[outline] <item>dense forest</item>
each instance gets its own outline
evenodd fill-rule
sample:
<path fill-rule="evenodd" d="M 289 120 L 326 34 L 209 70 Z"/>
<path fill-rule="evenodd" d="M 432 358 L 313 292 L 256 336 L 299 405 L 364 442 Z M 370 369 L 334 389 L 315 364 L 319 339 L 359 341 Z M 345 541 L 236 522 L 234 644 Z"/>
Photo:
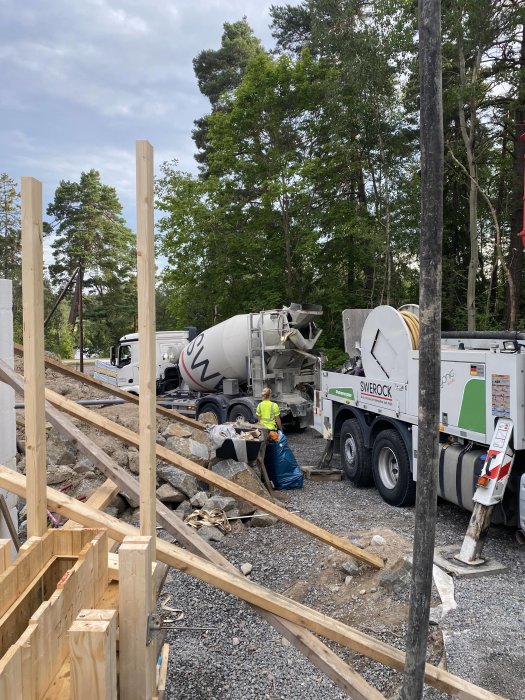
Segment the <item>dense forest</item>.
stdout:
<path fill-rule="evenodd" d="M 209 101 L 209 111 L 196 121 L 193 136 L 198 175 L 180 172 L 176 161 L 163 164 L 157 184 L 158 254 L 166 263 L 158 282 L 157 327 L 207 326 L 237 313 L 277 307 L 292 301 L 322 304 L 325 348 L 334 359 L 342 346 L 341 311 L 346 308 L 418 301 L 419 167 L 417 25 L 417 0 L 303 0 L 302 4 L 271 7 L 273 50 L 266 50 L 245 19 L 225 25 L 215 47 L 203 50 L 193 61 L 198 88 Z M 523 185 L 525 98 L 525 5 L 518 0 L 443 0 L 443 78 L 445 153 L 443 268 L 443 323 L 446 328 L 522 328 L 525 306 L 523 278 Z M 101 350 L 134 324 L 133 237 L 122 221 L 116 193 L 100 183 L 97 172 L 83 173 L 79 183 L 61 183 L 48 210 L 56 236 L 48 283 L 49 302 L 83 255 L 89 268 L 86 311 L 89 347 Z M 15 253 L 17 200 L 14 185 L 5 174 L 0 182 L 2 274 L 16 278 L 20 255 Z M 67 319 L 58 316 L 47 343 L 67 335 Z M 89 211 L 111 211 L 96 224 L 82 213 L 86 201 Z M 119 308 L 115 308 L 115 284 L 121 289 Z M 130 304 L 121 302 L 122 283 Z"/>

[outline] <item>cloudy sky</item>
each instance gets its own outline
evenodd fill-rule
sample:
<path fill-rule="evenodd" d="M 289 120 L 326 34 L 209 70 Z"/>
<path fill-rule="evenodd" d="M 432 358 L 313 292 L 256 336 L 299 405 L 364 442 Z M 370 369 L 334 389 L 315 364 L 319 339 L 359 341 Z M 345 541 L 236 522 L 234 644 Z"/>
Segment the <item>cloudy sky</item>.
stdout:
<path fill-rule="evenodd" d="M 240 20 L 246 14 L 249 23 L 267 48 L 273 47 L 269 26 L 269 7 L 281 0 L 116 0 L 0 0 L 0 170 L 18 180 L 23 175 L 32 175 L 44 183 L 44 210 L 61 179 L 77 180 L 81 172 L 94 168 L 100 171 L 103 182 L 116 187 L 129 225 L 134 227 L 135 143 L 136 139 L 147 139 L 154 145 L 156 166 L 166 160 L 178 159 L 181 169 L 195 173 L 191 135 L 194 119 L 209 111 L 209 103 L 199 93 L 191 61 L 202 49 L 219 48 L 223 22 Z"/>

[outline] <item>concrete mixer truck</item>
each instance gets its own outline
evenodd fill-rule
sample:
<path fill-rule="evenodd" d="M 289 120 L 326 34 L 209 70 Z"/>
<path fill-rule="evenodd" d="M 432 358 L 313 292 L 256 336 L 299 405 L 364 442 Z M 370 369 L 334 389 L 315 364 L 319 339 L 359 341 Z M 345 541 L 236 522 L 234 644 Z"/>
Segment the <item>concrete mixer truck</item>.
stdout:
<path fill-rule="evenodd" d="M 214 414 L 220 423 L 241 418 L 247 420 L 255 418 L 255 409 L 265 385 L 272 389 L 272 399 L 279 404 L 283 423 L 302 429 L 311 424 L 314 374 L 317 357 L 314 347 L 321 333 L 316 324 L 322 313 L 322 308 L 316 305 L 292 304 L 282 309 L 237 315 L 198 334 L 193 327 L 178 331 L 163 331 L 156 334 L 157 395 L 160 404 L 195 417 L 206 412 Z M 95 365 L 95 378 L 115 385 L 130 392 L 139 393 L 139 356 L 138 333 L 124 335 L 110 351 L 110 362 L 98 360 Z"/>
<path fill-rule="evenodd" d="M 358 486 L 375 485 L 385 501 L 395 506 L 410 505 L 414 503 L 417 477 L 419 330 L 418 306 L 410 305 L 397 310 L 389 306 L 381 306 L 371 310 L 347 310 L 343 312 L 345 347 L 350 359 L 341 372 L 327 371 L 318 363 L 314 404 L 314 426 L 329 441 L 327 447 L 340 455 L 341 465 L 348 478 Z M 506 332 L 454 332 L 442 333 L 439 470 L 438 493 L 442 498 L 472 511 L 474 502 L 495 506 L 492 521 L 516 526 L 525 532 L 525 334 Z"/>

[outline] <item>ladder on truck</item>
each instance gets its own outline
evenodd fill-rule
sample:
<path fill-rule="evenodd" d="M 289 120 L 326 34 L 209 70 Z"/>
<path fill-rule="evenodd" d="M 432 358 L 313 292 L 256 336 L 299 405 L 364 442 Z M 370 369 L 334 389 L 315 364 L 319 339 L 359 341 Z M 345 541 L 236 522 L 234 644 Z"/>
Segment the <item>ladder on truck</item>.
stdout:
<path fill-rule="evenodd" d="M 493 509 L 503 498 L 514 460 L 514 452 L 509 445 L 514 425 L 511 419 L 498 418 L 483 470 L 477 481 L 477 488 L 473 497 L 474 507 L 469 525 L 460 551 L 454 558 L 461 562 L 473 566 L 483 564 L 485 560 L 480 558 L 488 529 L 490 525 Z"/>
<path fill-rule="evenodd" d="M 251 386 L 253 397 L 260 397 L 266 380 L 266 374 L 264 360 L 264 345 L 263 322 L 262 311 L 260 314 L 249 314 L 249 352 L 247 360 L 248 362 L 248 386 Z"/>

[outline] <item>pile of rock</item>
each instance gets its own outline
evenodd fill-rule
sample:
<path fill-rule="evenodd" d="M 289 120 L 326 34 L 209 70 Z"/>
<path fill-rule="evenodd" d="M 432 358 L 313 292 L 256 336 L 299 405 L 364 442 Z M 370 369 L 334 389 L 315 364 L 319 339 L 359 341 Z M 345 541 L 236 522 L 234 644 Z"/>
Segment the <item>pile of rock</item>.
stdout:
<path fill-rule="evenodd" d="M 172 465 L 159 461 L 157 465 L 157 498 L 174 511 L 176 515 L 184 519 L 196 509 L 212 510 L 219 509 L 225 512 L 234 532 L 246 526 L 266 526 L 276 523 L 276 517 L 258 511 L 251 503 L 234 499 Z M 157 436 L 157 442 L 168 449 L 201 465 L 258 495 L 268 498 L 269 494 L 254 468 L 232 459 L 220 460 L 216 457 L 207 433 L 181 424 L 164 422 L 160 424 L 161 431 Z M 47 483 L 55 488 L 66 491 L 71 496 L 85 500 L 95 491 L 105 478 L 88 458 L 80 454 L 72 442 L 64 439 L 47 425 Z M 124 446 L 117 440 L 88 429 L 88 433 L 107 454 L 119 465 L 135 475 L 139 473 L 139 452 L 134 446 Z M 129 519 L 138 519 L 138 499 L 131 494 L 120 493 L 106 510 L 112 515 Z M 203 527 L 198 532 L 209 541 L 219 541 L 224 535 L 217 527 Z M 25 447 L 22 434 L 19 434 L 18 471 L 25 473 Z M 25 529 L 25 505 L 22 501 L 19 505 L 19 525 L 22 537 Z"/>

